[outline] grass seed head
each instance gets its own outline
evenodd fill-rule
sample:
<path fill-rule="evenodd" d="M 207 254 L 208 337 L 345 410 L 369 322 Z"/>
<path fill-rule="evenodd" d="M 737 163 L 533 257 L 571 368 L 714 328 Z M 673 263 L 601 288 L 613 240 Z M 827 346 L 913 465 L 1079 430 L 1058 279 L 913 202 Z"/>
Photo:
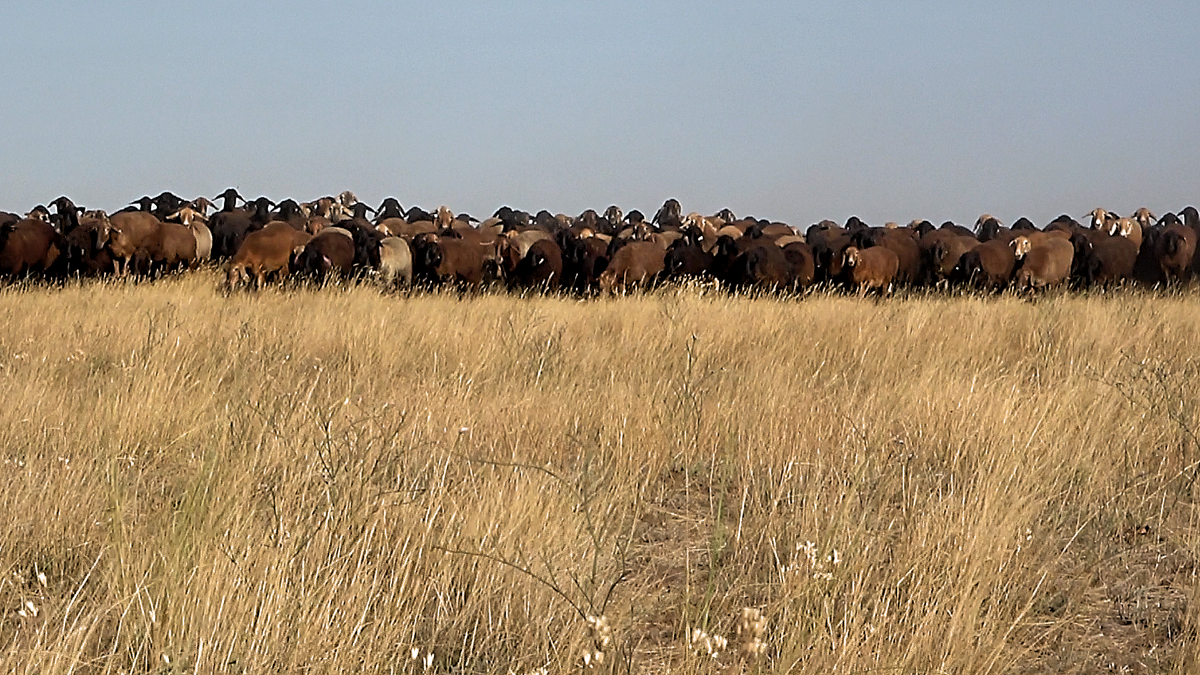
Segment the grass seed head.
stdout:
<path fill-rule="evenodd" d="M 757 608 L 743 608 L 737 622 L 736 632 L 739 654 L 746 660 L 755 660 L 764 653 L 767 646 L 764 640 L 766 624 L 766 619 Z"/>

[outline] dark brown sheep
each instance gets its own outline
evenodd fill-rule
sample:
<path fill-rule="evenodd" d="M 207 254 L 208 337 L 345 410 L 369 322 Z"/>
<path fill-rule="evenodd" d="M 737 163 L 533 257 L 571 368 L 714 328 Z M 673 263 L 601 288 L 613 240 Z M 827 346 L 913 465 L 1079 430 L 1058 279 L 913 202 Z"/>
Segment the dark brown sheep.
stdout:
<path fill-rule="evenodd" d="M 540 287 L 550 290 L 557 290 L 562 280 L 563 274 L 563 265 L 562 252 L 558 245 L 552 240 L 539 240 L 532 244 L 525 255 L 515 267 L 510 278 L 511 282 L 519 287 L 532 288 Z"/>
<path fill-rule="evenodd" d="M 108 215 L 103 211 L 88 211 L 80 216 L 79 225 L 64 234 L 64 243 L 65 273 L 70 274 L 77 274 L 85 276 L 95 276 L 113 270 L 112 254 L 106 248 L 109 238 L 110 223 Z"/>
<path fill-rule="evenodd" d="M 584 237 L 577 237 L 569 232 L 562 232 L 557 240 L 563 257 L 563 283 L 579 291 L 586 291 L 595 287 L 600 274 L 608 264 L 607 248 L 608 244 L 600 236 Z"/>
<path fill-rule="evenodd" d="M 957 230 L 951 229 L 932 230 L 922 237 L 918 243 L 922 259 L 921 269 L 923 274 L 922 283 L 930 285 L 939 283 L 949 278 L 962 255 L 980 243 L 972 236 L 965 236 Z"/>
<path fill-rule="evenodd" d="M 1187 206 L 1178 214 L 1187 228 L 1191 229 L 1195 236 L 1195 241 L 1200 244 L 1200 214 L 1194 206 Z M 1200 256 L 1193 255 L 1192 269 L 1193 274 L 1200 275 Z"/>
<path fill-rule="evenodd" d="M 484 257 L 482 247 L 455 237 L 438 237 L 434 235 L 424 235 L 413 240 L 413 260 L 414 276 L 423 280 L 435 283 L 445 283 L 456 282 L 464 286 L 477 289 L 483 281 Z"/>
<path fill-rule="evenodd" d="M 734 287 L 748 288 L 755 287 L 771 290 L 782 289 L 790 286 L 793 280 L 791 266 L 782 250 L 765 237 L 759 245 L 750 247 L 735 258 L 726 272 L 728 282 Z"/>
<path fill-rule="evenodd" d="M 340 227 L 328 227 L 310 239 L 301 250 L 294 253 L 289 264 L 290 272 L 322 281 L 328 273 L 336 273 L 342 276 L 348 276 L 353 266 L 355 257 L 355 244 L 350 232 Z"/>
<path fill-rule="evenodd" d="M 1133 277 L 1139 254 L 1139 247 L 1131 240 L 1122 236 L 1113 236 L 1099 230 L 1081 230 L 1071 235 L 1069 240 L 1073 247 L 1074 255 L 1072 270 L 1072 276 L 1079 285 L 1086 287 L 1095 284 L 1106 286 L 1118 284 Z"/>
<path fill-rule="evenodd" d="M 60 234 L 47 222 L 36 219 L 23 219 L 14 224 L 0 226 L 0 274 L 12 277 L 21 276 L 30 273 L 42 273 L 49 269 L 61 253 L 65 245 Z"/>
<path fill-rule="evenodd" d="M 1156 239 L 1156 256 L 1164 278 L 1168 284 L 1175 282 L 1185 282 L 1190 278 L 1197 238 L 1196 232 L 1185 225 L 1179 224 L 1172 224 L 1164 229 Z"/>
<path fill-rule="evenodd" d="M 994 239 L 981 243 L 963 254 L 951 275 L 951 280 L 963 284 L 971 284 L 987 290 L 1002 289 L 1011 281 L 1016 262 L 1014 252 L 1007 239 Z"/>
<path fill-rule="evenodd" d="M 815 261 L 811 247 L 806 242 L 793 242 L 783 247 L 782 251 L 791 269 L 791 285 L 797 290 L 803 290 L 812 286 L 815 276 Z"/>
<path fill-rule="evenodd" d="M 711 268 L 714 256 L 711 252 L 706 252 L 700 244 L 690 244 L 681 239 L 667 251 L 664 257 L 664 277 L 675 280 L 689 278 L 701 278 L 711 276 Z"/>

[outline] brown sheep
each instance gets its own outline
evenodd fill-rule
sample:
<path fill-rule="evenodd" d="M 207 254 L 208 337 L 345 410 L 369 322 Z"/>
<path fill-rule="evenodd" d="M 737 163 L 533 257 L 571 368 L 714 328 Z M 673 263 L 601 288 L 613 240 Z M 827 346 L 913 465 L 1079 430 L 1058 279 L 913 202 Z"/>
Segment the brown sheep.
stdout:
<path fill-rule="evenodd" d="M 962 255 L 980 243 L 972 236 L 965 236 L 955 230 L 941 229 L 931 231 L 922 237 L 918 243 L 922 260 L 923 284 L 936 284 L 948 279 Z"/>
<path fill-rule="evenodd" d="M 241 282 L 247 282 L 252 273 L 259 289 L 264 285 L 268 273 L 277 272 L 282 276 L 288 275 L 288 265 L 293 252 L 306 244 L 312 237 L 307 233 L 296 229 L 287 223 L 273 222 L 261 229 L 248 234 L 227 267 L 227 280 L 229 287 L 233 288 Z"/>
<path fill-rule="evenodd" d="M 890 291 L 901 262 L 895 252 L 882 246 L 874 246 L 863 250 L 849 245 L 843 253 L 843 276 L 848 286 L 861 292 L 877 289 L 881 291 Z"/>
<path fill-rule="evenodd" d="M 507 242 L 502 242 L 500 247 L 502 251 L 511 248 L 515 267 L 515 262 L 524 258 L 533 244 L 541 240 L 553 240 L 553 236 L 544 230 L 531 229 L 522 232 L 512 231 L 504 233 L 500 237 Z"/>
<path fill-rule="evenodd" d="M 1156 240 L 1156 254 L 1163 276 L 1167 283 L 1188 281 L 1195 251 L 1197 238 L 1196 233 L 1186 225 L 1172 224 L 1163 230 Z"/>
<path fill-rule="evenodd" d="M 1102 208 L 1097 208 L 1089 212 L 1090 219 L 1090 229 L 1097 230 L 1095 229 L 1107 230 L 1111 227 L 1112 223 L 1116 221 L 1118 217 L 1115 213 L 1109 212 Z"/>
<path fill-rule="evenodd" d="M 326 228 L 309 240 L 301 249 L 294 252 L 289 263 L 289 272 L 321 280 L 328 274 L 334 272 L 344 277 L 350 274 L 355 258 L 355 246 L 353 237 L 349 231 L 343 228 L 334 226 Z"/>
<path fill-rule="evenodd" d="M 128 274 L 130 262 L 146 245 L 150 238 L 156 235 L 162 223 L 154 215 L 144 212 L 118 212 L 109 216 L 109 250 L 113 258 L 114 270 L 119 275 Z"/>
<path fill-rule="evenodd" d="M 1047 237 L 1035 244 L 1028 237 L 1020 236 L 1011 242 L 1015 259 L 1022 262 L 1014 278 L 1017 288 L 1030 290 L 1059 285 L 1068 279 L 1071 273 L 1074 248 L 1071 242 L 1060 237 Z"/>
<path fill-rule="evenodd" d="M 454 237 L 438 237 L 434 235 L 424 235 L 414 239 L 412 248 L 414 276 L 435 283 L 455 282 L 476 289 L 483 283 L 484 251 L 479 245 Z"/>
<path fill-rule="evenodd" d="M 1132 218 L 1120 218 L 1112 222 L 1108 230 L 1108 235 L 1125 237 L 1134 243 L 1136 247 L 1140 248 L 1143 242 L 1143 229 L 1141 224 L 1138 219 Z"/>
<path fill-rule="evenodd" d="M 196 260 L 201 261 L 210 260 L 212 248 L 212 237 L 211 232 L 207 226 L 207 218 L 204 214 L 207 205 L 211 206 L 207 199 L 201 198 L 194 201 L 203 201 L 200 211 L 191 206 L 185 206 L 167 218 L 176 219 L 183 225 L 190 228 L 196 240 Z"/>
<path fill-rule="evenodd" d="M 0 227 L 0 274 L 15 277 L 32 272 L 45 272 L 58 258 L 65 246 L 61 236 L 49 223 L 38 219 L 29 218 Z"/>
<path fill-rule="evenodd" d="M 796 290 L 805 290 L 813 284 L 815 276 L 815 261 L 811 247 L 803 241 L 789 243 L 781 248 L 785 257 L 791 267 L 791 279 L 793 286 Z"/>
<path fill-rule="evenodd" d="M 862 250 L 881 245 L 896 254 L 898 261 L 898 268 L 893 281 L 901 285 L 911 285 L 922 281 L 922 257 L 920 248 L 914 236 L 915 232 L 907 228 L 903 229 L 872 228 L 853 234 L 852 239 L 857 247 Z"/>
<path fill-rule="evenodd" d="M 1069 237 L 1073 248 L 1072 276 L 1077 284 L 1086 287 L 1094 284 L 1107 285 L 1118 284 L 1133 277 L 1139 255 L 1139 247 L 1131 240 L 1118 235 L 1110 235 L 1102 231 L 1092 230 L 1082 230 Z"/>
<path fill-rule="evenodd" d="M 113 267 L 111 255 L 107 249 L 110 227 L 108 215 L 103 211 L 85 211 L 79 218 L 79 224 L 64 235 L 64 250 L 67 273 L 94 276 L 110 271 Z"/>
<path fill-rule="evenodd" d="M 158 228 L 145 239 L 136 255 L 138 259 L 159 270 L 192 266 L 197 260 L 197 240 L 190 227 L 175 223 L 160 223 Z"/>
<path fill-rule="evenodd" d="M 558 244 L 551 240 L 539 240 L 534 243 L 512 272 L 511 281 L 522 287 L 541 287 L 550 290 L 557 290 L 561 282 L 563 274 L 563 261 L 562 252 Z"/>
<path fill-rule="evenodd" d="M 651 283 L 664 268 L 665 251 L 658 244 L 650 242 L 632 242 L 623 246 L 614 253 L 607 267 L 599 276 L 599 286 L 604 293 L 615 293 L 631 286 L 639 286 Z"/>
<path fill-rule="evenodd" d="M 959 283 L 970 283 L 988 290 L 1001 289 L 1011 281 L 1016 262 L 1013 248 L 1008 243 L 1008 239 L 998 238 L 981 243 L 963 254 L 951 275 L 951 279 Z"/>

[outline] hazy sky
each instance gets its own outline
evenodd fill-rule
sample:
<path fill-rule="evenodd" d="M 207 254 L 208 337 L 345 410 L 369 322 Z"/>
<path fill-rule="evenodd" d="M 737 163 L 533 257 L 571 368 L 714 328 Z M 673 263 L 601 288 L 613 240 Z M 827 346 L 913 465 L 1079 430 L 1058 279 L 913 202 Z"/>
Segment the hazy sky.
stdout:
<path fill-rule="evenodd" d="M 89 207 L 113 210 L 135 198 L 169 189 L 189 198 L 236 186 L 245 196 L 308 199 L 349 189 L 373 205 L 389 194 L 409 204 L 488 215 L 501 205 L 573 214 L 614 204 L 650 212 L 671 196 L 688 211 L 731 210 L 799 225 L 856 215 L 873 224 L 922 218 L 968 222 L 988 211 L 1007 223 L 1024 214 L 1042 225 L 1061 212 L 1079 216 L 1099 205 L 1125 214 L 1144 204 L 1157 213 L 1200 202 L 1200 2 L 915 2 L 594 2 L 519 0 L 496 2 L 0 2 L 6 43 L 0 69 L 0 210 L 24 211 L 64 194 Z"/>

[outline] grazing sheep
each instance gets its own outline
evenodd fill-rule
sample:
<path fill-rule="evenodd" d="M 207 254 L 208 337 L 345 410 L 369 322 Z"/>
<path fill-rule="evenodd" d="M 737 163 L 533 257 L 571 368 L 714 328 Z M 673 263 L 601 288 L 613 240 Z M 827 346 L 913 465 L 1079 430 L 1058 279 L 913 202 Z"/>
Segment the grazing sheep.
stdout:
<path fill-rule="evenodd" d="M 301 249 L 294 252 L 288 265 L 291 273 L 310 278 L 317 281 L 323 281 L 328 274 L 335 272 L 344 277 L 349 276 L 355 261 L 355 244 L 352 234 L 346 229 L 339 227 L 330 227 L 313 236 Z"/>
<path fill-rule="evenodd" d="M 698 244 L 690 244 L 681 238 L 665 253 L 663 275 L 667 279 L 701 278 L 711 275 L 711 268 L 714 256 Z"/>
<path fill-rule="evenodd" d="M 649 242 L 629 242 L 614 252 L 606 269 L 599 276 L 599 286 L 604 293 L 613 293 L 631 287 L 650 284 L 663 270 L 665 251 L 657 244 Z"/>
<path fill-rule="evenodd" d="M 267 274 L 277 272 L 282 276 L 287 276 L 289 269 L 288 265 L 294 252 L 308 243 L 312 237 L 307 233 L 296 229 L 286 223 L 276 222 L 248 234 L 242 242 L 239 249 L 227 266 L 227 282 L 230 290 L 243 282 L 248 282 L 250 275 L 254 276 L 257 288 L 261 288 L 265 283 Z"/>

